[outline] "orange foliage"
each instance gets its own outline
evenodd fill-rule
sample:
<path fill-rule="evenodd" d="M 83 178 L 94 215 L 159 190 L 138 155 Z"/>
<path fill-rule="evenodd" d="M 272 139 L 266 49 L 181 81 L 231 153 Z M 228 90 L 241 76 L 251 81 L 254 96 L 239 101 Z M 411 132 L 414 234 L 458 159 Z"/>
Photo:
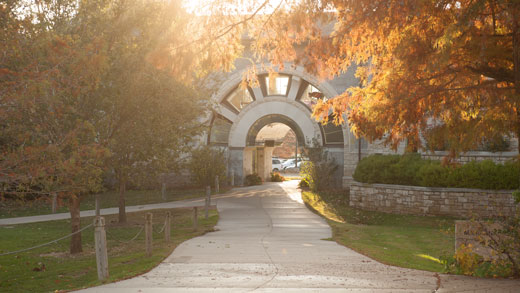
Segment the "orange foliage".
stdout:
<path fill-rule="evenodd" d="M 212 32 L 223 32 L 232 25 L 232 33 L 226 41 L 235 44 L 241 41 L 240 29 L 246 30 L 257 62 L 268 61 L 282 69 L 288 61 L 303 66 L 307 71 L 324 79 L 339 76 L 352 66 L 356 66 L 359 85 L 325 102 L 320 102 L 314 110 L 314 118 L 327 121 L 331 109 L 334 113 L 334 123 L 342 123 L 346 117 L 351 129 L 358 135 L 362 135 L 371 140 L 384 138 L 393 148 L 406 139 L 415 148 L 422 146 L 418 135 L 431 126 L 432 120 L 445 125 L 445 138 L 454 141 L 450 144 L 454 152 L 472 149 L 483 136 L 519 134 L 520 130 L 520 80 L 520 4 L 516 1 L 470 0 L 454 1 L 385 1 L 381 0 L 331 1 L 262 1 L 249 4 L 234 0 L 215 0 L 211 12 L 228 16 L 221 27 L 218 22 L 222 19 L 205 18 L 205 22 Z M 239 6 L 251 14 L 233 14 L 233 10 L 226 8 Z M 257 8 L 263 12 L 253 16 Z"/>

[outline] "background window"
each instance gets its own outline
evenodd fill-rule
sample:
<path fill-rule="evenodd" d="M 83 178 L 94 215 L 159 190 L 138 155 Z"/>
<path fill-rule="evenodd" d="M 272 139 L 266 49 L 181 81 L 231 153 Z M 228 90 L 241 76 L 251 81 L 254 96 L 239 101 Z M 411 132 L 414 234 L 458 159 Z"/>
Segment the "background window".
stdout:
<path fill-rule="evenodd" d="M 249 91 L 247 88 L 243 89 L 239 87 L 233 91 L 226 100 L 226 101 L 238 111 L 239 111 L 254 100 Z"/>
<path fill-rule="evenodd" d="M 317 88 L 310 84 L 309 84 L 305 90 L 304 90 L 300 99 L 300 101 L 310 108 L 312 110 L 313 108 L 316 104 L 319 99 L 323 99 L 325 97 L 324 96 L 321 91 L 317 89 Z"/>
<path fill-rule="evenodd" d="M 219 116 L 217 116 L 214 120 L 211 128 L 210 139 L 210 143 L 223 144 L 227 144 L 228 142 L 229 133 L 232 125 L 232 123 L 226 119 L 223 118 Z"/>
<path fill-rule="evenodd" d="M 287 76 L 266 76 L 265 79 L 265 83 L 267 91 L 267 95 L 287 95 L 287 93 L 289 82 L 289 77 Z"/>

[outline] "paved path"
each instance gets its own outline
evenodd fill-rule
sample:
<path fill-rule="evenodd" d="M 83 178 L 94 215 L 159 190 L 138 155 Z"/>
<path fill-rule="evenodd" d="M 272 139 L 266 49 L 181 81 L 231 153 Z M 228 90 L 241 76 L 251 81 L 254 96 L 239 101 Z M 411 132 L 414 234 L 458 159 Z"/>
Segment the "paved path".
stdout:
<path fill-rule="evenodd" d="M 148 210 L 161 209 L 178 208 L 198 206 L 204 206 L 204 198 L 198 198 L 194 199 L 168 202 L 163 203 L 129 206 L 126 207 L 126 212 L 135 212 Z M 0 219 L 0 226 L 20 224 L 58 220 L 70 219 L 70 213 L 59 213 L 55 214 L 50 214 L 34 216 L 21 217 Z M 118 206 L 111 208 L 105 208 L 100 210 L 100 215 L 105 215 L 118 214 L 119 212 Z M 86 211 L 80 211 L 80 217 L 91 217 L 95 216 L 95 210 L 88 210 Z M 225 195 L 219 195 L 218 197 L 227 196 Z"/>
<path fill-rule="evenodd" d="M 221 219 L 217 225 L 218 231 L 184 242 L 160 265 L 146 274 L 127 280 L 88 289 L 83 292 L 208 292 L 245 292 L 250 291 L 273 292 L 317 292 L 321 291 L 336 292 L 520 292 L 520 282 L 507 280 L 487 280 L 458 276 L 437 276 L 433 273 L 384 265 L 326 239 L 331 237 L 331 230 L 324 220 L 311 212 L 302 204 L 300 195 L 296 188 L 296 181 L 267 185 L 235 189 L 225 197 L 216 200 Z"/>

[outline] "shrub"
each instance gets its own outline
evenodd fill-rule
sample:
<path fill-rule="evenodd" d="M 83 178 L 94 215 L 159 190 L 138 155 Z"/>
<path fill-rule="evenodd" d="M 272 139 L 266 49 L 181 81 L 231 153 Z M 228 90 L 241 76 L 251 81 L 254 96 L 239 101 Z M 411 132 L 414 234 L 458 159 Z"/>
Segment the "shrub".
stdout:
<path fill-rule="evenodd" d="M 478 150 L 493 152 L 501 152 L 508 151 L 510 148 L 510 140 L 505 137 L 501 135 L 500 135 L 484 139 L 479 146 Z"/>
<path fill-rule="evenodd" d="M 310 160 L 301 164 L 300 171 L 302 178 L 301 182 L 306 182 L 301 184 L 300 187 L 304 187 L 304 184 L 308 186 L 312 191 L 320 191 L 330 189 L 334 187 L 334 173 L 338 167 L 335 163 L 333 159 L 329 158 L 328 153 L 321 147 L 305 148 L 306 155 Z M 317 145 L 316 141 L 314 144 Z"/>
<path fill-rule="evenodd" d="M 305 178 L 302 178 L 299 183 L 298 186 L 301 188 L 309 188 L 309 184 Z"/>
<path fill-rule="evenodd" d="M 258 174 L 254 173 L 252 174 L 250 174 L 245 177 L 245 185 L 247 186 L 260 185 L 262 184 L 262 180 Z"/>
<path fill-rule="evenodd" d="M 271 182 L 281 182 L 285 181 L 285 179 L 280 173 L 276 172 L 271 172 L 270 177 Z"/>
<path fill-rule="evenodd" d="M 477 162 L 473 161 L 463 165 L 443 165 L 438 161 L 422 159 L 419 154 L 407 154 L 403 155 L 374 155 L 366 157 L 360 161 L 352 177 L 357 181 L 367 183 L 374 183 L 408 185 L 432 187 L 446 187 L 469 188 L 488 189 L 497 190 L 502 189 L 511 190 L 519 187 L 520 166 L 518 161 L 512 161 L 502 164 L 498 164 L 488 160 Z"/>
<path fill-rule="evenodd" d="M 206 146 L 205 146 L 192 150 L 191 157 L 188 162 L 187 166 L 191 173 L 193 183 L 198 186 L 210 186 L 214 187 L 215 181 L 215 176 L 219 175 L 219 181 L 226 182 L 226 159 L 224 151 Z"/>
<path fill-rule="evenodd" d="M 482 277 L 520 277 L 520 214 L 512 217 L 495 219 L 488 222 L 490 225 L 480 225 L 475 237 L 481 245 L 485 246 L 491 250 L 491 259 L 486 259 L 474 252 L 471 244 L 460 246 L 454 256 L 442 257 L 445 268 L 445 272 L 475 276 Z"/>

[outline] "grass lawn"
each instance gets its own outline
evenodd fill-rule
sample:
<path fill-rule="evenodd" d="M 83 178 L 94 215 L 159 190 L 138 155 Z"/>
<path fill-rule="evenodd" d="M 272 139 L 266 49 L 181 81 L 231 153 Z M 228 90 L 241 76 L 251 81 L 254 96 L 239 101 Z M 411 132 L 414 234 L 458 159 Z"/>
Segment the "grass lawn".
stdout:
<path fill-rule="evenodd" d="M 128 224 L 123 226 L 117 224 L 117 215 L 106 216 L 109 270 L 110 276 L 107 282 L 112 282 L 141 274 L 150 270 L 171 253 L 176 246 L 186 240 L 212 231 L 219 218 L 216 209 L 210 210 L 210 217 L 206 220 L 199 211 L 199 227 L 197 231 L 193 230 L 191 217 L 192 209 L 162 209 L 150 211 L 153 215 L 154 230 L 153 241 L 153 254 L 150 258 L 145 256 L 144 230 L 134 241 L 125 243 L 140 231 L 144 221 L 145 212 L 128 213 Z M 68 254 L 69 240 L 67 239 L 51 245 L 15 255 L 0 256 L 0 292 L 53 292 L 57 290 L 71 290 L 103 284 L 97 280 L 97 272 L 94 248 L 94 228 L 89 228 L 82 232 L 83 252 L 73 256 Z M 68 234 L 70 230 L 70 221 L 65 220 L 8 226 L 0 226 L 0 253 L 17 250 L 33 246 L 53 240 Z M 171 211 L 172 217 L 171 241 L 167 244 L 164 239 L 164 233 L 158 233 L 163 226 L 166 211 Z M 92 223 L 93 217 L 82 218 L 82 227 Z"/>
<path fill-rule="evenodd" d="M 441 256 L 454 254 L 454 219 L 448 218 L 405 215 L 396 215 L 377 212 L 364 211 L 350 207 L 348 203 L 348 193 L 336 192 L 327 192 L 315 193 L 308 191 L 303 191 L 302 196 L 305 203 L 327 219 L 333 231 L 333 240 L 358 252 L 388 265 L 438 272 L 443 272 L 444 266 L 436 260 Z"/>
<path fill-rule="evenodd" d="M 128 190 L 125 195 L 127 206 L 157 203 L 203 197 L 205 196 L 205 189 L 200 188 L 198 189 L 186 189 L 168 190 L 166 194 L 166 200 L 162 200 L 162 194 L 160 190 Z M 50 198 L 39 199 L 41 200 L 30 201 L 0 200 L 0 218 L 4 218 L 51 214 L 51 203 Z M 106 191 L 100 195 L 101 208 L 118 207 L 118 191 Z M 95 195 L 93 194 L 84 197 L 81 202 L 80 207 L 81 210 L 91 210 L 95 209 Z M 57 212 L 62 213 L 69 212 L 66 202 L 60 202 Z M 219 191 L 224 192 L 228 191 L 231 187 L 221 187 Z M 212 191 L 214 195 L 216 193 Z"/>

